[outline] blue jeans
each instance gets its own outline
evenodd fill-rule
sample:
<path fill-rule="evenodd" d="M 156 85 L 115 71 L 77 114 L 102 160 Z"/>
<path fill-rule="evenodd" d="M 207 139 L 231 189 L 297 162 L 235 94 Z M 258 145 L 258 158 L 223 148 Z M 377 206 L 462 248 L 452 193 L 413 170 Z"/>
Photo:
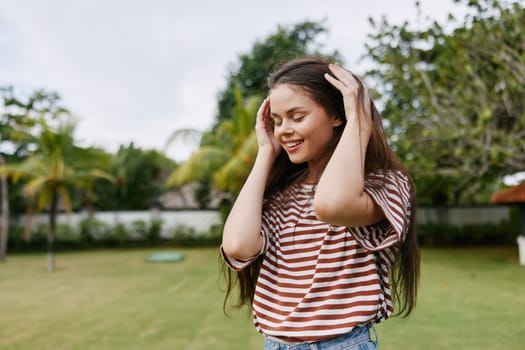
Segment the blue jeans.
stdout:
<path fill-rule="evenodd" d="M 363 326 L 354 328 L 351 332 L 331 339 L 310 343 L 289 343 L 281 342 L 273 338 L 265 337 L 264 350 L 377 350 L 377 333 L 373 324 Z M 375 334 L 375 340 L 372 340 L 370 333 L 370 327 Z"/>

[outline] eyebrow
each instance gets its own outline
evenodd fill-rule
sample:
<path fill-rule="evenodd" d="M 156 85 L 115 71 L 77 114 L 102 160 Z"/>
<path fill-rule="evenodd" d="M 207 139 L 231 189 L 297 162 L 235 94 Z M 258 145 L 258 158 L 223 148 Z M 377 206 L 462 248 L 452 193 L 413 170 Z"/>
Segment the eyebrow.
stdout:
<path fill-rule="evenodd" d="M 305 107 L 301 107 L 297 106 L 298 107 L 293 107 L 289 109 L 285 112 L 286 115 L 290 115 L 297 111 L 297 110 L 301 110 L 305 109 Z M 279 114 L 274 112 L 270 111 L 272 116 L 280 116 Z"/>

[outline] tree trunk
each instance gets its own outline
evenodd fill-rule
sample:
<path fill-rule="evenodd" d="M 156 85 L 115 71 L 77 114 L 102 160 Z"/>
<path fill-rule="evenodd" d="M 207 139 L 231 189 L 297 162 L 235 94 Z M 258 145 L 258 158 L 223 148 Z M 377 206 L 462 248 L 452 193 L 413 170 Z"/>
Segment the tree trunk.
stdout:
<path fill-rule="evenodd" d="M 518 204 L 518 205 L 520 209 L 520 235 L 525 236 L 525 204 L 523 203 Z"/>
<path fill-rule="evenodd" d="M 25 218 L 24 233 L 23 240 L 28 243 L 31 239 L 33 227 L 34 210 L 33 203 L 26 202 L 27 207 L 26 212 Z"/>
<path fill-rule="evenodd" d="M 0 205 L 0 261 L 5 261 L 7 250 L 8 235 L 9 221 L 9 205 L 8 196 L 7 175 L 0 175 L 0 196 L 1 194 Z M 6 164 L 4 158 L 0 153 L 0 165 Z"/>
<path fill-rule="evenodd" d="M 54 244 L 55 240 L 56 220 L 56 215 L 58 203 L 58 194 L 56 190 L 52 190 L 51 206 L 50 207 L 49 220 L 48 241 L 47 239 L 48 247 L 48 271 L 53 272 L 55 267 Z"/>
<path fill-rule="evenodd" d="M 95 239 L 95 235 L 93 227 L 94 225 L 94 221 L 95 207 L 89 195 L 87 195 L 86 200 L 86 207 L 88 215 L 88 221 L 87 236 L 86 238 L 90 241 L 94 241 Z"/>

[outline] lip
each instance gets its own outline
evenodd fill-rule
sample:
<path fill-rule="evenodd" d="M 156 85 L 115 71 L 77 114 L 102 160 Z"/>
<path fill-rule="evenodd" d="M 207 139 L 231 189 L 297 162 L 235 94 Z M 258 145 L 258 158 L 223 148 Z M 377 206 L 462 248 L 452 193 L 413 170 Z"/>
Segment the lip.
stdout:
<path fill-rule="evenodd" d="M 297 151 L 301 146 L 304 142 L 303 140 L 291 140 L 282 143 L 282 147 L 289 153 L 292 153 Z"/>

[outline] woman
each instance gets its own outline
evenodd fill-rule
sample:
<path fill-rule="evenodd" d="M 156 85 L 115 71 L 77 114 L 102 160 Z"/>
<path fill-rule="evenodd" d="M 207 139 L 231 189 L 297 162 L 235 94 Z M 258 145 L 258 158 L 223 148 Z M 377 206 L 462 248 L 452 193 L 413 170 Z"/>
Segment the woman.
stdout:
<path fill-rule="evenodd" d="M 388 146 L 379 114 L 362 82 L 353 74 L 339 65 L 314 58 L 302 58 L 287 62 L 269 76 L 269 96 L 264 100 L 257 113 L 256 126 L 258 153 L 250 174 L 242 188 L 225 223 L 221 251 L 225 263 L 233 270 L 238 271 L 240 305 L 252 303 L 255 328 L 264 335 L 266 349 L 376 349 L 378 336 L 372 338 L 368 329 L 392 315 L 394 300 L 399 314 L 408 315 L 415 306 L 419 273 L 419 251 L 414 228 L 415 205 L 413 183 L 398 158 Z M 227 298 L 236 281 L 229 272 Z"/>

